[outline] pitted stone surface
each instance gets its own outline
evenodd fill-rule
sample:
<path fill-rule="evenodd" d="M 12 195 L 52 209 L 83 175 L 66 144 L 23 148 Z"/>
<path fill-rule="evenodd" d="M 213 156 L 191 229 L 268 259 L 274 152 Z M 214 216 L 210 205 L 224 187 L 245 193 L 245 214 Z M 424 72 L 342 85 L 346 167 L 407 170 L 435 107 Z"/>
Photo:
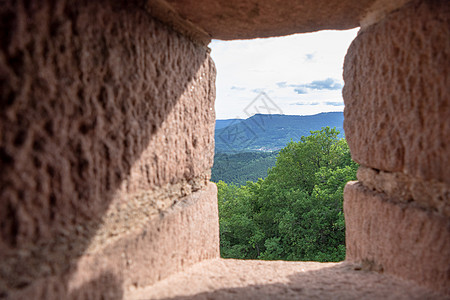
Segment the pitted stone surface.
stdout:
<path fill-rule="evenodd" d="M 450 294 L 450 225 L 450 218 L 442 214 L 412 206 L 406 203 L 393 202 L 386 194 L 372 191 L 358 182 L 351 182 L 346 185 L 344 192 L 344 208 L 346 227 L 346 261 L 362 262 L 367 269 L 381 271 L 411 280 L 421 285 Z"/>
<path fill-rule="evenodd" d="M 361 165 L 390 172 L 402 172 L 414 178 L 425 180 L 434 180 L 450 184 L 450 95 L 450 9 L 447 1 L 413 1 L 401 9 L 392 13 L 380 22 L 361 31 L 351 45 L 346 56 L 344 68 L 345 85 L 343 91 L 345 105 L 344 116 L 344 128 L 353 159 Z"/>
<path fill-rule="evenodd" d="M 2 29 L 0 48 L 0 93 L 1 97 L 0 128 L 0 295 L 7 288 L 25 288 L 38 278 L 70 273 L 75 269 L 76 260 L 84 254 L 110 207 L 118 207 L 123 216 L 113 220 L 126 223 L 125 217 L 134 217 L 133 211 L 139 211 L 142 206 L 150 210 L 147 221 L 174 203 L 174 195 L 181 197 L 205 188 L 213 161 L 214 149 L 214 87 L 215 69 L 205 47 L 199 46 L 154 20 L 141 8 L 120 1 L 44 1 L 5 1 L 0 6 Z M 155 197 L 153 205 L 146 195 L 161 194 L 161 189 L 166 189 L 168 195 Z"/>
<path fill-rule="evenodd" d="M 407 203 L 411 206 L 414 206 L 438 212 L 450 218 L 450 186 L 444 183 L 433 180 L 429 181 L 412 178 L 400 172 L 387 172 L 360 166 L 357 173 L 358 180 L 365 186 L 375 191 L 387 194 L 392 201 Z"/>
<path fill-rule="evenodd" d="M 289 1 L 257 0 L 231 0 L 227 1 L 215 0 L 187 0 L 183 1 L 171 0 L 148 0 L 147 5 L 150 13 L 165 5 L 168 12 L 162 17 L 167 19 L 162 21 L 171 22 L 171 13 L 176 14 L 213 38 L 226 40 L 276 36 L 315 31 L 326 29 L 347 29 L 359 26 L 359 21 L 368 11 L 375 0 L 354 0 L 338 1 L 316 0 Z"/>
<path fill-rule="evenodd" d="M 329 28 L 341 29 L 359 26 L 362 16 L 370 16 L 364 29 L 350 49 L 345 68 L 346 134 L 355 159 L 364 166 L 405 174 L 407 178 L 449 184 L 449 140 L 449 7 L 445 1 L 415 1 L 374 25 L 386 13 L 367 15 L 376 5 L 375 0 L 319 1 L 174 1 L 45 1 L 6 0 L 0 7 L 0 101 L 0 297 L 55 299 L 117 299 L 134 294 L 126 289 L 148 285 L 203 259 L 218 256 L 217 210 L 214 187 L 207 184 L 214 151 L 214 67 L 207 50 L 196 42 L 207 43 L 211 37 L 229 39 L 274 36 Z M 383 194 L 351 185 L 346 190 L 348 225 L 349 260 L 362 261 L 360 266 L 305 263 L 215 261 L 179 275 L 179 281 L 164 280 L 152 287 L 148 295 L 157 297 L 270 298 L 353 298 L 440 298 L 437 294 L 390 277 L 363 270 L 386 271 L 448 293 L 449 219 L 437 213 L 394 202 Z M 197 31 L 186 38 L 151 18 L 153 3 L 164 3 L 176 16 L 178 26 Z M 382 177 L 373 182 L 372 190 L 404 193 L 400 188 L 384 185 Z"/>
<path fill-rule="evenodd" d="M 343 1 L 319 0 L 285 1 L 275 0 L 231 0 L 227 1 L 213 0 L 145 0 L 143 7 L 152 15 L 193 40 L 207 45 L 212 38 L 228 40 L 235 39 L 246 39 L 279 36 L 297 33 L 312 32 L 327 29 L 348 29 L 360 26 L 367 26 L 380 20 L 390 12 L 404 5 L 411 0 L 347 0 Z"/>
<path fill-rule="evenodd" d="M 247 260 L 217 259 L 205 261 L 196 265 L 182 273 L 176 274 L 149 287 L 125 292 L 124 299 L 134 300 L 139 299 L 278 299 L 437 299 L 446 299 L 444 296 L 416 285 L 417 284 L 382 274 L 362 270 L 360 265 L 345 263 L 290 262 L 280 261 L 261 261 Z"/>
<path fill-rule="evenodd" d="M 214 183 L 209 183 L 206 188 L 181 199 L 178 203 L 167 210 L 158 217 L 153 219 L 142 226 L 136 226 L 119 240 L 108 241 L 85 253 L 77 260 L 77 268 L 71 275 L 44 277 L 35 281 L 29 286 L 19 291 L 10 293 L 9 299 L 122 299 L 123 293 L 131 288 L 145 287 L 167 277 L 173 273 L 182 271 L 193 264 L 206 259 L 219 258 L 219 232 L 217 198 L 217 189 Z"/>

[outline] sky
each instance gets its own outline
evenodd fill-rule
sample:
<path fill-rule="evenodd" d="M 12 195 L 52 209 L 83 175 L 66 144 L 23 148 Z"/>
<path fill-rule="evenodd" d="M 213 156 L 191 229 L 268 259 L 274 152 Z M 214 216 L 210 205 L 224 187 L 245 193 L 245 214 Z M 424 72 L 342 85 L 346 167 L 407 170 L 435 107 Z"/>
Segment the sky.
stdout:
<path fill-rule="evenodd" d="M 351 42 L 356 36 L 358 29 L 342 31 L 324 31 L 273 38 L 247 40 L 225 41 L 214 40 L 210 43 L 211 55 L 215 63 L 217 71 L 216 86 L 216 119 L 247 118 L 256 113 L 276 113 L 290 115 L 310 115 L 322 112 L 342 111 L 344 107 L 342 96 L 342 87 L 344 83 L 342 77 L 344 57 Z"/>

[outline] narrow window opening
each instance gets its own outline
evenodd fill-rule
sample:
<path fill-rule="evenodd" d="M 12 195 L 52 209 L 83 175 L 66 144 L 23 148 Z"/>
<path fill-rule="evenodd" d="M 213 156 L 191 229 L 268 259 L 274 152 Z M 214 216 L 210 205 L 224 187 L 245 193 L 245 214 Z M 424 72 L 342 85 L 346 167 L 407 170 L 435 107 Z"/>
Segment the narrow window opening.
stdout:
<path fill-rule="evenodd" d="M 346 182 L 356 179 L 357 164 L 353 162 L 344 136 L 343 121 L 342 77 L 344 56 L 358 29 L 344 31 L 327 31 L 276 38 L 232 41 L 213 41 L 210 46 L 217 69 L 215 160 L 211 179 L 218 187 L 221 257 L 226 258 L 303 261 L 341 261 L 345 259 L 345 225 L 343 211 L 343 189 Z"/>

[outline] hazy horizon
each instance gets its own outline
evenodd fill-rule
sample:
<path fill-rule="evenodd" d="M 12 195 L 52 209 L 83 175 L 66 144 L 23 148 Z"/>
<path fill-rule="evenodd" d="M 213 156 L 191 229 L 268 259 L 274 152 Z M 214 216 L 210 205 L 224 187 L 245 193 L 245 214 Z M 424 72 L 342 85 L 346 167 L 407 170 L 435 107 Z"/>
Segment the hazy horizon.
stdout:
<path fill-rule="evenodd" d="M 272 114 L 256 113 L 248 117 L 242 118 L 234 117 L 236 118 L 220 118 L 220 119 L 216 117 L 216 121 L 219 120 L 225 120 L 236 119 L 240 119 L 244 120 L 249 118 L 257 114 L 268 115 L 278 115 L 295 116 L 312 116 L 324 113 L 341 113 L 344 111 L 328 111 L 326 112 L 321 112 L 310 114 L 301 115 L 297 114 Z"/>

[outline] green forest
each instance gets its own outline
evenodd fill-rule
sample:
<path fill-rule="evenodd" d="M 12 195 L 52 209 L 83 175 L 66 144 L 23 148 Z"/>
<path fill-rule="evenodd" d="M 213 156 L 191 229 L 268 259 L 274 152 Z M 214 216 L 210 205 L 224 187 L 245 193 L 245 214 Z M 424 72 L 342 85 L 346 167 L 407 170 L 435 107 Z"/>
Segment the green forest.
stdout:
<path fill-rule="evenodd" d="M 357 165 L 351 159 L 349 149 L 345 139 L 339 138 L 339 131 L 325 127 L 317 131 L 311 131 L 311 135 L 301 137 L 299 142 L 291 141 L 285 148 L 281 149 L 276 157 L 275 166 L 269 169 L 267 177 L 253 182 L 249 181 L 244 185 L 225 182 L 221 180 L 217 181 L 220 230 L 220 246 L 221 256 L 225 258 L 279 260 L 322 261 L 320 262 L 339 261 L 345 259 L 345 227 L 343 211 L 343 190 L 347 181 L 356 179 Z"/>
<path fill-rule="evenodd" d="M 267 175 L 267 170 L 275 165 L 277 154 L 278 156 L 278 151 L 272 152 L 243 152 L 234 154 L 220 153 L 216 153 L 214 159 L 214 164 L 212 171 L 211 180 L 216 183 L 220 180 L 228 184 L 233 183 L 237 185 L 245 185 L 249 181 L 256 181 L 260 178 L 265 178 Z"/>

